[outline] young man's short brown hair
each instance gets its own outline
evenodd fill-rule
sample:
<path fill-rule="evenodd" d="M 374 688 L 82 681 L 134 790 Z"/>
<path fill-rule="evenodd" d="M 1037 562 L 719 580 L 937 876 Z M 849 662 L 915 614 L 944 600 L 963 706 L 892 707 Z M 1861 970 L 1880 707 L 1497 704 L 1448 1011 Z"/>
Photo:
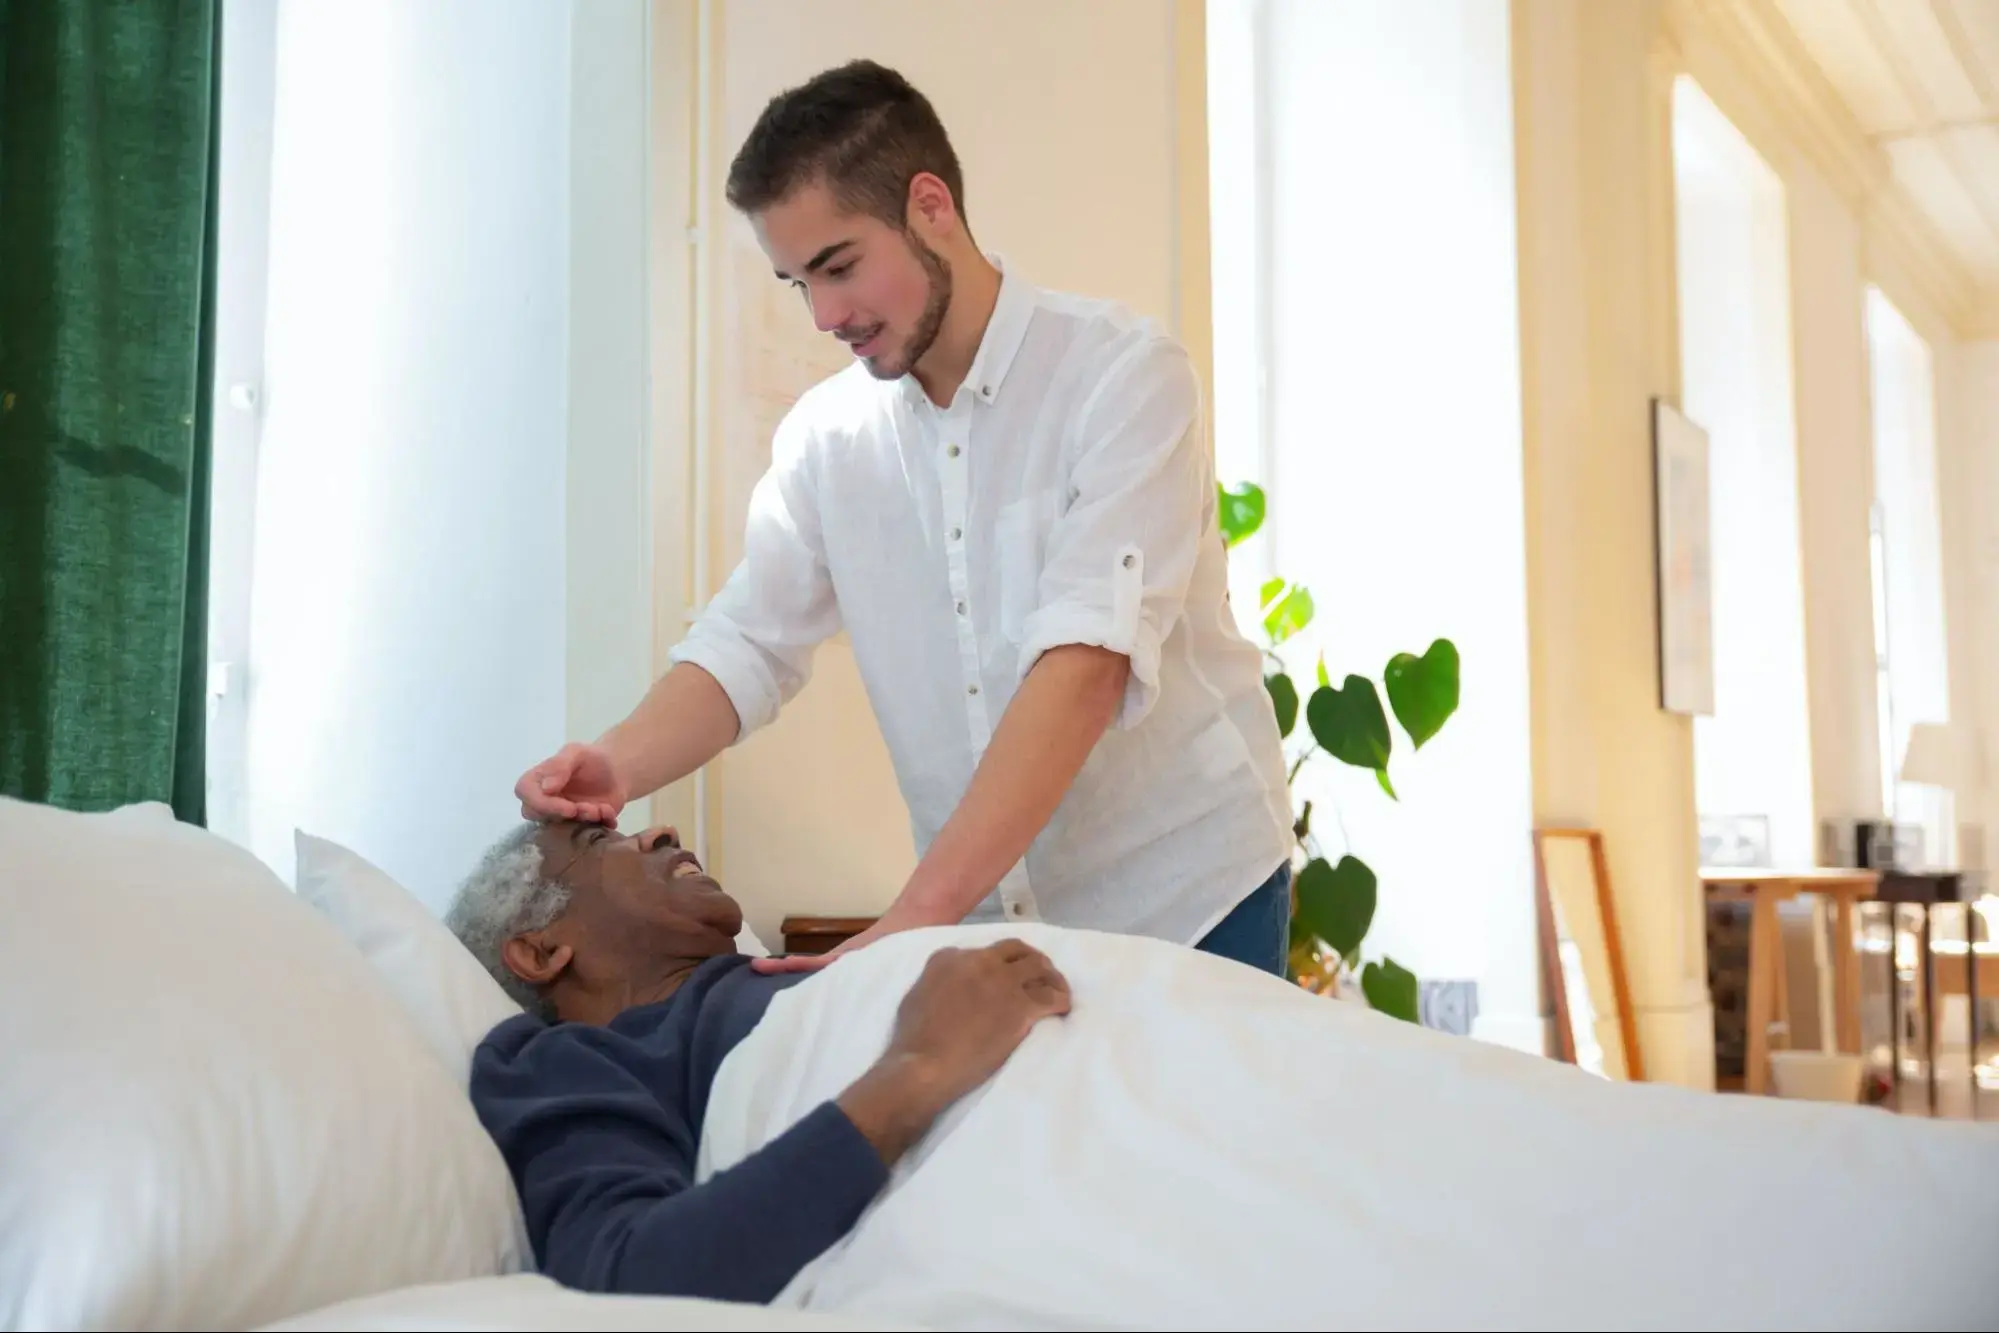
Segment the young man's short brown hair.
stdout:
<path fill-rule="evenodd" d="M 731 205 L 744 213 L 762 212 L 803 186 L 823 179 L 843 209 L 878 218 L 898 230 L 905 227 L 909 183 L 917 174 L 931 173 L 947 184 L 962 218 L 966 206 L 960 167 L 945 130 L 929 101 L 898 72 L 871 61 L 857 60 L 821 74 L 769 101 L 730 166 L 725 193 Z"/>

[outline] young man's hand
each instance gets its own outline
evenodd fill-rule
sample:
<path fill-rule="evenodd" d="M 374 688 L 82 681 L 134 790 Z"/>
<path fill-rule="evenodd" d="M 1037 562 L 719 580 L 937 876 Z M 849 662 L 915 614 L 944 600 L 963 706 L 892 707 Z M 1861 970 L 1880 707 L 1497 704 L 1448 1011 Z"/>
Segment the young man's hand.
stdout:
<path fill-rule="evenodd" d="M 515 795 L 521 800 L 523 818 L 545 821 L 573 820 L 614 825 L 629 797 L 629 789 L 609 753 L 600 745 L 570 744 L 526 772 L 516 784 Z"/>
<path fill-rule="evenodd" d="M 889 1048 L 873 1068 L 839 1098 L 841 1108 L 891 1165 L 926 1132 L 935 1118 L 998 1071 L 1041 1019 L 1069 1013 L 1071 997 L 1068 983 L 1045 955 L 1019 940 L 1005 940 L 977 950 L 946 948 L 934 954 L 900 1006 Z"/>

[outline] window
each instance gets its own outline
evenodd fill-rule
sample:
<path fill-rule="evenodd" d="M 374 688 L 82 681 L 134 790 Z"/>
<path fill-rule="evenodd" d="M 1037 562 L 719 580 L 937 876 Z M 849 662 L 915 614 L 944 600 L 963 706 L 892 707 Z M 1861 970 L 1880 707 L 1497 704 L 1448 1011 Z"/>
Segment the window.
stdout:
<path fill-rule="evenodd" d="M 1875 467 L 1873 537 L 1877 672 L 1881 702 L 1881 763 L 1885 811 L 1893 821 L 1921 829 L 1925 861 L 1945 865 L 1955 859 L 1954 800 L 1948 789 L 1900 781 L 1900 771 L 1914 726 L 1950 722 L 1940 516 L 1938 507 L 1934 383 L 1931 349 L 1878 289 L 1869 289 L 1866 306 Z"/>
<path fill-rule="evenodd" d="M 1681 77 L 1674 88 L 1673 119 L 1683 411 L 1709 432 L 1715 711 L 1694 721 L 1696 804 L 1702 819 L 1767 821 L 1769 862 L 1779 865 L 1812 865 L 1817 846 L 1806 672 L 1796 430 L 1793 417 L 1788 232 L 1784 186 L 1773 170 L 1692 80 Z"/>
<path fill-rule="evenodd" d="M 1321 649 L 1335 681 L 1350 671 L 1379 678 L 1390 656 L 1451 637 L 1464 661 L 1463 705 L 1443 734 L 1416 757 L 1398 730 L 1392 762 L 1401 802 L 1387 800 L 1369 774 L 1325 759 L 1304 766 L 1295 793 L 1314 802 L 1314 831 L 1335 858 L 1345 841 L 1381 875 L 1379 908 L 1366 950 L 1389 954 L 1427 980 L 1476 980 L 1479 1036 L 1541 1049 L 1531 860 L 1526 581 L 1510 33 L 1508 9 L 1477 0 L 1419 5 L 1402 0 L 1217 0 L 1208 10 L 1217 469 L 1224 481 L 1255 480 L 1270 492 L 1266 532 L 1230 562 L 1237 618 L 1259 642 L 1256 589 L 1264 568 L 1313 590 L 1317 619 L 1283 651 L 1295 681 L 1309 683 Z"/>

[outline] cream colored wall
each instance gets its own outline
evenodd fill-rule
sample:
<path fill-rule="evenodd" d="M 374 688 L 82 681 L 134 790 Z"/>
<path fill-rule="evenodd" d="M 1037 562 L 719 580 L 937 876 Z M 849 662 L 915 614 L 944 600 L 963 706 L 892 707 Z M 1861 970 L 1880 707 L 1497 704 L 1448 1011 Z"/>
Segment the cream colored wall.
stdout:
<path fill-rule="evenodd" d="M 1869 513 L 1874 494 L 1867 344 L 1863 319 L 1865 276 L 1862 231 L 1850 207 L 1809 164 L 1794 162 L 1785 174 L 1793 281 L 1793 328 L 1799 449 L 1800 534 L 1803 560 L 1814 801 L 1820 819 L 1852 820 L 1881 814 L 1881 791 L 1869 544 Z"/>
<path fill-rule="evenodd" d="M 860 0 L 835 6 L 792 0 L 654 0 L 655 329 L 654 456 L 660 651 L 679 637 L 687 609 L 721 582 L 737 557 L 749 492 L 768 459 L 769 433 L 797 392 L 847 360 L 775 281 L 744 226 L 720 201 L 728 160 L 769 96 L 847 58 L 866 56 L 901 69 L 937 104 L 965 168 L 968 217 L 980 242 L 1037 283 L 1116 298 L 1170 322 L 1204 365 L 1208 355 L 1203 54 L 1200 5 L 1183 0 L 1016 0 L 1004 6 Z M 712 766 L 700 799 L 690 781 L 656 799 L 655 811 L 704 839 L 708 859 L 768 941 L 786 913 L 871 913 L 887 905 L 914 862 L 907 816 L 849 649 L 838 638 L 820 649 L 812 683 L 773 726 Z"/>
<path fill-rule="evenodd" d="M 1667 0 L 1516 0 L 1513 6 L 1535 820 L 1603 828 L 1650 1075 L 1703 1087 L 1711 1078 L 1711 1025 L 1697 879 L 1691 725 L 1658 709 L 1648 399 L 1678 393 L 1670 141 L 1670 84 L 1689 70 L 1785 180 L 1789 213 L 1814 802 L 1823 817 L 1863 815 L 1878 806 L 1865 513 L 1872 486 L 1861 296 L 1866 281 L 1881 281 L 1939 350 L 1954 687 L 1968 716 L 1998 722 L 1999 602 L 1991 509 L 1999 412 L 1999 349 L 1956 346 L 1925 294 L 1925 269 L 1867 213 L 1864 173 L 1835 174 L 1699 21 L 1706 7 Z M 832 8 L 778 0 L 653 0 L 652 403 L 656 655 L 680 636 L 688 608 L 727 573 L 771 422 L 805 381 L 833 365 L 719 202 L 720 173 L 764 97 L 861 51 L 902 67 L 937 101 L 966 161 L 970 215 L 982 240 L 1043 282 L 1115 296 L 1170 319 L 1205 361 L 1208 336 L 1201 20 L 1197 0 L 1022 0 L 1003 9 L 881 0 Z M 775 727 L 717 765 L 702 807 L 690 782 L 659 796 L 655 811 L 694 832 L 767 936 L 787 911 L 876 911 L 896 890 L 912 859 L 905 816 L 849 653 L 837 641 L 821 651 L 818 679 Z M 1033 70 L 1035 98 L 1006 96 L 1020 70 Z M 695 439 L 708 442 L 708 470 L 697 477 Z"/>
<path fill-rule="evenodd" d="M 1999 605 L 1991 575 L 1995 513 L 1992 436 L 1978 437 L 1976 397 L 1961 388 L 1962 366 L 1978 364 L 1961 340 L 1979 314 L 1967 301 L 1968 284 L 1949 257 L 1885 193 L 1888 161 L 1812 74 L 1786 81 L 1773 77 L 1754 14 L 1719 0 L 1668 0 L 1665 10 L 1676 62 L 1691 73 L 1783 177 L 1791 216 L 1795 345 L 1815 796 L 1821 817 L 1843 819 L 1881 814 L 1866 516 L 1874 491 L 1864 300 L 1867 286 L 1879 286 L 1934 353 L 1938 464 L 1952 717 L 1999 754 L 1999 700 L 1983 684 L 1999 643 Z M 1959 822 L 1981 799 L 1961 796 Z"/>
<path fill-rule="evenodd" d="M 1650 1078 L 1704 1086 L 1712 1082 L 1712 1031 L 1698 895 L 1690 722 L 1659 710 L 1652 535 L 1651 396 L 1676 393 L 1670 95 L 1673 67 L 1658 50 L 1659 6 L 1651 0 L 1605 5 L 1586 0 L 1519 0 L 1514 7 L 1515 97 L 1520 207 L 1521 299 L 1535 820 L 1543 824 L 1584 824 L 1603 829 L 1644 1059 Z"/>
<path fill-rule="evenodd" d="M 1939 443 L 1954 714 L 1995 743 L 1999 693 L 1988 681 L 1999 650 L 1999 547 L 1993 539 L 1999 464 L 1999 354 L 1986 344 L 1959 347 L 1935 269 L 1906 231 L 1870 204 L 1884 173 L 1842 126 L 1837 108 L 1801 108 L 1773 86 L 1725 7 L 1694 0 L 1514 0 L 1537 821 L 1590 822 L 1605 830 L 1646 1059 L 1652 1076 L 1700 1085 L 1711 1082 L 1711 1024 L 1696 873 L 1690 726 L 1658 710 L 1647 396 L 1677 391 L 1668 90 L 1676 73 L 1689 73 L 1779 173 L 1787 193 L 1814 806 L 1822 818 L 1850 818 L 1880 811 L 1866 515 L 1873 491 L 1863 300 L 1868 283 L 1881 285 L 1939 353 Z"/>

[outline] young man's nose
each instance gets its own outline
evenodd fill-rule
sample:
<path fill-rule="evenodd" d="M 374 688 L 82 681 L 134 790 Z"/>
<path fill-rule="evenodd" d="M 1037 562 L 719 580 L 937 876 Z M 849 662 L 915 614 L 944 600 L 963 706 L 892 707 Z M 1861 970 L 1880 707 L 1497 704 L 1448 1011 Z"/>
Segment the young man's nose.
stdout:
<path fill-rule="evenodd" d="M 637 836 L 641 852 L 649 853 L 662 846 L 676 849 L 680 846 L 676 830 L 670 826 L 658 826 L 644 830 Z"/>
<path fill-rule="evenodd" d="M 821 332 L 834 333 L 852 321 L 852 309 L 844 300 L 832 293 L 821 290 L 810 293 L 808 300 L 815 326 Z"/>

